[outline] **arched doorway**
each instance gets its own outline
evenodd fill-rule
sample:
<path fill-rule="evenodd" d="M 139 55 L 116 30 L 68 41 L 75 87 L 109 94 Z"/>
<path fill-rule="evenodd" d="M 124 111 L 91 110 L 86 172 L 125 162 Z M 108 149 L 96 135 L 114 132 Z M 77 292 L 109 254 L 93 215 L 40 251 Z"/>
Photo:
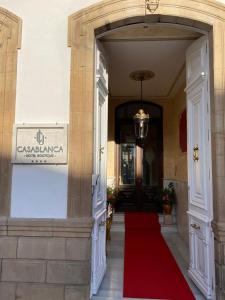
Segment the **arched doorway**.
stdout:
<path fill-rule="evenodd" d="M 121 105 L 116 108 L 115 119 L 116 128 L 115 129 L 115 141 L 117 145 L 117 165 L 116 184 L 120 194 L 119 201 L 117 203 L 117 211 L 136 211 L 140 210 L 147 211 L 160 211 L 160 206 L 157 196 L 159 191 L 163 185 L 163 130 L 162 107 L 156 104 L 146 101 L 142 103 L 142 107 L 150 116 L 148 135 L 143 141 L 137 140 L 135 136 L 133 117 L 140 107 L 140 101 L 132 101 Z"/>
<path fill-rule="evenodd" d="M 189 246 L 191 259 L 189 266 L 190 270 L 189 274 L 207 297 L 211 297 L 211 284 L 214 280 L 213 240 L 208 223 L 212 218 L 211 202 L 212 204 L 211 189 L 212 183 L 207 173 L 211 173 L 211 164 L 210 160 L 211 154 L 210 137 L 206 138 L 207 134 L 210 130 L 209 111 L 210 96 L 209 79 L 209 66 L 208 35 L 192 36 L 193 40 L 181 41 L 181 35 L 179 41 L 160 41 L 161 36 L 154 36 L 154 40 L 147 41 L 147 34 L 152 35 L 145 23 L 140 26 L 134 25 L 126 30 L 121 29 L 116 33 L 116 43 L 111 34 L 109 42 L 106 37 L 101 40 L 106 53 L 102 52 L 102 56 L 108 57 L 109 73 L 109 88 L 110 92 L 109 101 L 109 115 L 113 114 L 112 103 L 125 102 L 123 106 L 116 109 L 115 121 L 116 125 L 116 143 L 119 144 L 116 166 L 118 168 L 117 183 L 119 191 L 117 210 L 136 211 L 147 209 L 156 210 L 148 199 L 147 191 L 154 196 L 153 191 L 145 188 L 143 175 L 144 167 L 144 146 L 134 141 L 132 125 L 132 117 L 138 109 L 134 102 L 126 107 L 126 96 L 132 96 L 133 85 L 131 81 L 127 80 L 130 71 L 137 65 L 143 67 L 148 66 L 156 74 L 155 78 L 146 84 L 147 99 L 155 98 L 155 102 L 167 102 L 164 107 L 169 106 L 171 110 L 164 113 L 165 120 L 164 133 L 164 168 L 165 172 L 162 185 L 166 186 L 172 181 L 176 184 L 178 208 L 179 215 L 177 215 L 179 231 L 181 227 L 181 218 L 186 221 L 186 230 L 189 237 Z M 188 104 L 188 123 L 189 141 L 188 154 L 181 155 L 177 139 L 173 137 L 178 133 L 178 125 L 177 114 L 181 113 L 180 107 L 186 104 L 186 100 Z M 170 81 L 173 86 L 178 85 L 179 93 L 175 88 L 173 100 L 169 93 L 169 97 L 160 97 L 156 99 L 156 95 L 160 95 Z M 128 42 L 131 36 L 135 39 L 130 32 L 135 29 L 144 35 L 147 27 L 145 42 L 138 40 Z M 187 78 L 176 76 L 177 62 L 181 66 L 186 60 Z M 182 180 L 181 175 L 182 171 L 186 190 L 182 190 L 185 195 L 189 185 L 189 198 L 181 194 Z M 154 143 L 149 135 L 144 141 L 154 147 Z M 112 154 L 112 149 L 109 144 L 109 169 L 111 164 Z M 193 159 L 195 148 L 202 159 Z M 110 144 L 112 144 L 111 125 L 109 121 Z M 124 40 L 119 38 L 124 35 L 125 30 L 128 37 Z M 148 112 L 149 108 L 145 103 L 144 110 Z M 187 156 L 188 158 L 188 172 L 189 176 L 187 176 Z M 182 91 L 186 85 L 186 95 Z M 162 61 L 165 68 L 162 73 Z M 161 31 L 167 27 L 160 26 Z M 158 149 L 159 157 L 162 150 Z M 181 162 L 182 155 L 185 160 Z M 124 96 L 124 91 L 129 94 Z M 175 79 L 175 85 L 171 79 Z M 171 86 L 168 90 L 174 90 Z M 208 186 L 208 192 L 204 187 Z M 161 136 L 158 130 L 157 135 Z M 158 49 L 154 53 L 153 49 Z"/>
<path fill-rule="evenodd" d="M 216 2 L 212 1 L 170 1 L 170 3 L 162 2 L 159 6 L 156 14 L 151 15 L 146 9 L 145 2 L 135 1 L 131 3 L 128 1 L 119 2 L 115 1 L 104 1 L 97 5 L 71 16 L 69 26 L 69 44 L 72 48 L 72 63 L 71 80 L 72 84 L 71 101 L 70 145 L 73 145 L 70 150 L 70 174 L 72 174 L 69 186 L 69 206 L 68 204 L 69 215 L 78 217 L 87 216 L 91 217 L 91 181 L 93 144 L 89 144 L 86 148 L 87 155 L 85 156 L 79 151 L 81 147 L 85 148 L 87 140 L 91 140 L 93 136 L 93 130 L 94 126 L 93 117 L 93 87 L 94 45 L 95 33 L 103 33 L 117 28 L 121 26 L 140 22 L 155 23 L 163 23 L 178 24 L 190 27 L 195 30 L 203 30 L 209 33 L 209 38 L 210 42 L 209 47 L 211 50 L 210 62 L 214 73 L 211 73 L 211 108 L 212 131 L 213 151 L 213 176 L 214 214 L 213 225 L 216 242 L 216 255 L 218 263 L 216 268 L 217 278 L 222 278 L 221 274 L 223 266 L 223 241 L 225 217 L 223 204 L 224 186 L 224 179 L 221 172 L 221 164 L 217 162 L 224 162 L 224 154 L 217 151 L 221 141 L 221 135 L 224 136 L 223 119 L 221 113 L 222 109 L 220 105 L 221 93 L 224 94 L 223 83 L 224 58 L 223 43 L 224 22 L 225 18 L 224 13 L 224 7 Z M 224 286 L 219 279 L 216 281 L 217 287 L 217 294 L 221 296 L 225 293 Z M 75 122 L 77 115 L 83 113 L 84 111 L 88 117 L 89 123 L 87 119 L 80 122 Z M 77 203 L 74 196 L 77 192 L 82 200 Z M 86 187 L 89 181 L 90 189 L 82 189 L 82 185 Z M 81 167 L 85 165 L 85 170 Z M 80 180 L 76 178 L 84 177 Z M 79 135 L 75 134 L 79 131 Z M 84 174 L 88 176 L 82 176 Z"/>

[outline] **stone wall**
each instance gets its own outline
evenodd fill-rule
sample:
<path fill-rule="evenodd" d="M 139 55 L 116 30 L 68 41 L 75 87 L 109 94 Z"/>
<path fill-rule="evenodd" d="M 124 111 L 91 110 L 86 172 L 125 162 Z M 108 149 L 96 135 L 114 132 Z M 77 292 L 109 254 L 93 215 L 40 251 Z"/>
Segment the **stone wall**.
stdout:
<path fill-rule="evenodd" d="M 10 219 L 2 218 L 0 221 L 0 256 L 1 270 L 0 293 L 0 299 L 9 300 L 13 300 L 17 299 L 24 300 L 85 300 L 89 298 L 91 264 L 90 260 L 91 254 L 91 228 L 92 224 L 86 220 L 81 221 L 67 220 L 28 220 Z"/>

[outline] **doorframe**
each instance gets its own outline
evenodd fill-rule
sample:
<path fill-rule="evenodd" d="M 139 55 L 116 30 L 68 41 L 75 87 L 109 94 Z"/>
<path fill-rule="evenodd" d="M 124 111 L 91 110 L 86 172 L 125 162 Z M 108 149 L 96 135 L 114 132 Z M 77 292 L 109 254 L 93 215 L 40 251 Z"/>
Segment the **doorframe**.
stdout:
<path fill-rule="evenodd" d="M 96 35 L 104 34 L 112 30 L 138 23 L 163 24 L 170 26 L 183 26 L 195 31 L 203 31 L 209 34 L 211 59 L 211 69 L 215 72 L 210 74 L 211 82 L 211 104 L 212 152 L 213 164 L 212 168 L 213 174 L 213 197 L 214 217 L 213 226 L 216 242 L 216 256 L 217 264 L 216 270 L 218 281 L 218 293 L 225 295 L 225 283 L 221 284 L 223 261 L 223 248 L 225 244 L 225 210 L 223 205 L 225 189 L 225 176 L 224 172 L 225 160 L 225 151 L 221 150 L 225 133 L 223 112 L 224 106 L 222 99 L 225 92 L 225 53 L 224 49 L 225 43 L 224 33 L 225 29 L 225 6 L 212 0 L 162 0 L 155 14 L 146 11 L 145 0 L 135 0 L 131 2 L 127 0 L 120 1 L 116 0 L 105 0 L 75 13 L 69 17 L 68 45 L 71 49 L 71 83 L 69 141 L 69 171 L 68 194 L 68 217 L 75 218 L 91 217 L 92 213 L 91 192 L 91 177 L 93 166 L 93 159 L 92 154 L 94 150 L 93 140 L 94 120 L 93 115 L 94 73 L 94 42 Z M 85 118 L 82 117 L 85 112 Z"/>
<path fill-rule="evenodd" d="M 0 109 L 0 176 L 0 216 L 10 216 L 11 194 L 12 170 L 11 156 L 12 148 L 13 126 L 15 120 L 16 98 L 17 65 L 18 50 L 21 48 L 22 38 L 22 19 L 7 9 L 0 7 L 0 18 L 1 22 L 0 29 L 1 46 L 0 51 L 0 55 L 4 56 L 0 63 L 1 72 L 0 83 L 1 102 Z"/>

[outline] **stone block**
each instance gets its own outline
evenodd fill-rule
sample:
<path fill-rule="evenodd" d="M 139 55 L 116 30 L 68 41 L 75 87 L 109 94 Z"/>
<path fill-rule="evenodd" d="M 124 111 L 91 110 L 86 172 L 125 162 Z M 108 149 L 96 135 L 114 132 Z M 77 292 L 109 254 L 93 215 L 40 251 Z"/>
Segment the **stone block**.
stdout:
<path fill-rule="evenodd" d="M 15 296 L 16 286 L 14 283 L 0 283 L 0 299 L 5 300 L 15 300 Z"/>
<path fill-rule="evenodd" d="M 17 244 L 17 238 L 9 237 L 1 237 L 0 240 L 0 258 L 16 258 Z"/>
<path fill-rule="evenodd" d="M 220 288 L 221 287 L 224 292 L 225 290 L 225 265 L 221 265 L 223 266 L 220 266 L 222 274 L 221 272 Z"/>
<path fill-rule="evenodd" d="M 6 281 L 11 282 L 9 281 L 20 282 L 43 282 L 45 281 L 46 269 L 46 263 L 42 261 L 26 260 L 18 260 L 12 259 L 10 260 L 6 259 L 2 261 L 2 281 Z"/>
<path fill-rule="evenodd" d="M 219 264 L 223 263 L 222 262 L 222 255 L 221 255 L 223 247 L 222 248 L 222 243 L 217 241 L 215 238 L 214 243 L 215 259 L 215 261 Z"/>
<path fill-rule="evenodd" d="M 224 300 L 225 298 L 225 291 L 222 290 L 218 288 L 216 290 L 216 299 L 219 300 Z"/>
<path fill-rule="evenodd" d="M 16 299 L 25 300 L 64 300 L 64 286 L 62 285 L 58 285 L 36 284 L 18 284 L 17 290 L 16 293 Z"/>
<path fill-rule="evenodd" d="M 88 300 L 89 298 L 90 293 L 89 288 L 88 286 L 67 286 L 65 290 L 65 300 Z"/>
<path fill-rule="evenodd" d="M 66 261 L 62 262 L 56 261 L 49 261 L 47 265 L 47 282 L 50 283 L 72 284 L 89 284 L 90 280 L 90 266 L 88 263 Z"/>
<path fill-rule="evenodd" d="M 89 238 L 72 238 L 66 240 L 66 259 L 69 260 L 88 260 L 90 259 L 91 251 L 91 243 Z"/>
<path fill-rule="evenodd" d="M 169 215 L 163 215 L 164 220 L 164 224 L 167 225 L 172 225 L 173 223 L 173 218 L 171 214 Z"/>
<path fill-rule="evenodd" d="M 222 277 L 221 266 L 217 263 L 215 261 L 215 272 L 216 286 L 219 288 L 221 288 L 222 284 Z"/>
<path fill-rule="evenodd" d="M 33 259 L 55 259 L 53 260 L 60 259 L 65 259 L 65 239 L 63 238 L 43 238 L 35 237 L 37 238 L 27 237 L 23 237 L 18 239 L 18 249 L 17 256 L 18 258 Z"/>

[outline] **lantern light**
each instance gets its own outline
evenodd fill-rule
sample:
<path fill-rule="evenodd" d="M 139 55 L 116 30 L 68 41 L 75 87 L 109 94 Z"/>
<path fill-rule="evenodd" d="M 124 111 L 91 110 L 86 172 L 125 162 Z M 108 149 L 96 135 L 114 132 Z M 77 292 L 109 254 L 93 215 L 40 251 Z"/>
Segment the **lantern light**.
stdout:
<path fill-rule="evenodd" d="M 133 118 L 134 122 L 135 131 L 135 135 L 137 139 L 141 139 L 142 140 L 146 138 L 148 133 L 149 114 L 144 112 L 143 106 L 142 93 L 143 82 L 144 80 L 148 80 L 154 77 L 155 74 L 152 72 L 147 70 L 144 70 L 140 71 L 135 71 L 130 74 L 130 78 L 137 81 L 140 81 L 141 85 L 140 107 L 140 108 Z"/>

